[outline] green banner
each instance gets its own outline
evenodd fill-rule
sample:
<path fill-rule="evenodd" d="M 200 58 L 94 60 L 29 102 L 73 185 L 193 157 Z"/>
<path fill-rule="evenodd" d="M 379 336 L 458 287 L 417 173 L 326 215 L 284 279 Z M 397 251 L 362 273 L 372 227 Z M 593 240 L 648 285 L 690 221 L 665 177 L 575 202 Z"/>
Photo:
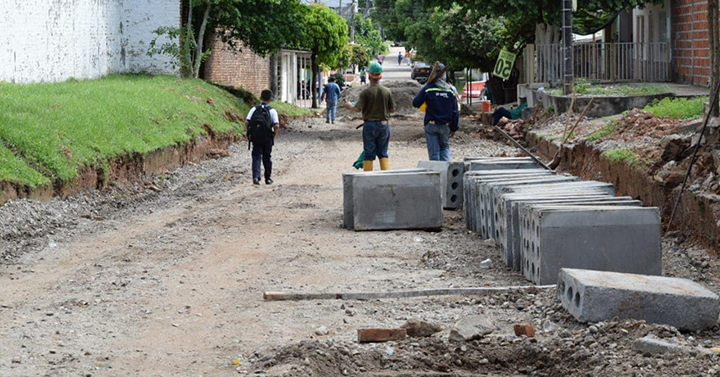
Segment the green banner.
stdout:
<path fill-rule="evenodd" d="M 516 54 L 510 52 L 503 48 L 500 53 L 494 69 L 493 71 L 493 75 L 501 78 L 507 80 L 510 76 L 516 58 Z"/>

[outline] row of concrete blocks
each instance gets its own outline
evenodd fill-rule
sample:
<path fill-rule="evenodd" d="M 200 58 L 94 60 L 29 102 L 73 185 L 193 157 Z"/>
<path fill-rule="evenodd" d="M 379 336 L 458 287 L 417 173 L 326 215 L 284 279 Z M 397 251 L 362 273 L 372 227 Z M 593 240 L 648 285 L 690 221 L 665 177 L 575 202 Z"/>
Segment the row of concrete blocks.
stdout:
<path fill-rule="evenodd" d="M 581 181 L 576 177 L 558 175 L 538 167 L 518 168 L 506 163 L 511 168 L 499 170 L 473 170 L 465 172 L 463 186 L 466 226 L 487 239 L 492 239 L 503 248 L 503 259 L 508 266 L 522 272 L 527 279 L 537 284 L 551 284 L 556 283 L 559 271 L 562 267 L 657 275 L 662 273 L 660 234 L 660 216 L 658 208 L 643 208 L 640 202 L 628 197 L 615 197 L 613 185 L 603 182 Z"/>
<path fill-rule="evenodd" d="M 357 230 L 426 229 L 441 229 L 443 218 L 442 209 L 457 209 L 462 207 L 463 191 L 462 187 L 463 175 L 466 170 L 481 167 L 495 169 L 499 165 L 494 159 L 484 158 L 475 158 L 460 162 L 421 161 L 416 169 L 409 169 L 385 171 L 349 173 L 343 175 L 343 223 L 346 228 Z M 524 158 L 508 159 L 519 166 L 525 166 L 532 161 Z"/>

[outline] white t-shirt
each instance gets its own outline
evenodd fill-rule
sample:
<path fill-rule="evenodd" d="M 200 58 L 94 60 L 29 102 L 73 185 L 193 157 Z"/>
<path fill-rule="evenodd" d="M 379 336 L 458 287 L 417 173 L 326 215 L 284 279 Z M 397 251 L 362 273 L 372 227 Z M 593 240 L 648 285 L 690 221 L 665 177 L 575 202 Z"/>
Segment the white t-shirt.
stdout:
<path fill-rule="evenodd" d="M 270 112 L 271 117 L 273 125 L 278 124 L 279 124 L 279 119 L 277 111 L 275 109 L 271 109 Z M 246 118 L 249 122 L 251 120 L 254 113 L 257 107 L 253 107 L 248 114 Z M 263 104 L 261 106 L 265 107 L 269 105 Z"/>

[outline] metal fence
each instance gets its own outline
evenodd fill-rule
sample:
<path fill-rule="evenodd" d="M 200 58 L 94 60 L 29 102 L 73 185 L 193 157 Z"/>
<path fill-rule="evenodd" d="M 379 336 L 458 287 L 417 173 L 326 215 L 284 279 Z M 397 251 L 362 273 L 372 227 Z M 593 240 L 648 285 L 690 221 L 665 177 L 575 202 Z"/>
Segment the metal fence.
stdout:
<path fill-rule="evenodd" d="M 573 45 L 574 59 L 574 72 L 575 78 L 583 78 L 591 81 L 612 82 L 630 82 L 634 81 L 653 82 L 666 82 L 671 81 L 671 60 L 669 43 L 629 43 L 581 43 Z M 561 44 L 548 44 L 546 45 L 528 45 L 525 51 L 525 55 L 527 82 L 561 83 L 562 79 L 563 65 Z"/>

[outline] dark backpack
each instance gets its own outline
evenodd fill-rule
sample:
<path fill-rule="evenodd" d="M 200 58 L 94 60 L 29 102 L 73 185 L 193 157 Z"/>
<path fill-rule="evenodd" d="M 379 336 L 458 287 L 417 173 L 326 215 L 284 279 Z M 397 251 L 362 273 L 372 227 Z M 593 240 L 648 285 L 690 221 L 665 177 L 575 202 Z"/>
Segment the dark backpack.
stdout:
<path fill-rule="evenodd" d="M 249 143 L 262 143 L 266 142 L 272 138 L 274 133 L 273 128 L 272 116 L 271 116 L 270 111 L 272 107 L 268 105 L 264 106 L 258 104 L 248 124 L 247 134 Z"/>

